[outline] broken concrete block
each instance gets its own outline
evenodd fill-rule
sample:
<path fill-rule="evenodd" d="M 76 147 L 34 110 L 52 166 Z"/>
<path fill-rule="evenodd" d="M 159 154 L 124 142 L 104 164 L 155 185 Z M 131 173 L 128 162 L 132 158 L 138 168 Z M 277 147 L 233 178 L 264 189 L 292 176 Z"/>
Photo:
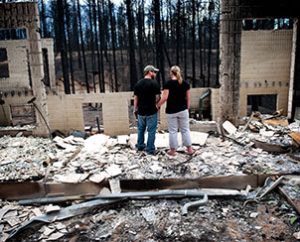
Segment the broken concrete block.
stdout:
<path fill-rule="evenodd" d="M 122 172 L 122 168 L 121 170 L 120 166 L 113 164 L 109 166 L 105 171 L 108 175 L 108 177 L 114 177 L 120 175 Z"/>
<path fill-rule="evenodd" d="M 222 126 L 229 135 L 230 133 L 230 135 L 235 133 L 237 130 L 237 129 L 231 122 L 227 121 L 225 121 L 222 125 Z"/>
<path fill-rule="evenodd" d="M 50 204 L 51 205 L 46 206 L 45 208 L 45 212 L 47 213 L 56 212 L 54 211 L 59 211 L 60 209 L 60 207 L 59 206 Z"/>
<path fill-rule="evenodd" d="M 128 139 L 129 141 L 129 136 L 127 135 L 120 135 L 118 136 L 117 137 L 117 141 L 119 145 L 127 145 Z"/>
<path fill-rule="evenodd" d="M 89 175 L 88 173 L 82 174 L 75 173 L 71 173 L 67 175 L 55 175 L 54 178 L 57 182 L 58 181 L 64 183 L 79 183 L 85 180 Z"/>
<path fill-rule="evenodd" d="M 102 134 L 98 134 L 91 136 L 85 140 L 84 145 L 84 146 L 83 150 L 91 152 L 99 150 L 105 145 L 109 138 L 109 136 Z"/>
<path fill-rule="evenodd" d="M 192 131 L 191 132 L 190 131 L 191 135 L 192 144 L 203 146 L 206 142 L 207 138 L 208 138 L 209 134 L 207 133 Z"/>
<path fill-rule="evenodd" d="M 94 174 L 91 176 L 89 178 L 90 181 L 95 183 L 99 183 L 101 182 L 108 177 L 106 172 L 102 172 L 98 174 Z"/>
<path fill-rule="evenodd" d="M 121 180 L 115 179 L 110 179 L 109 182 L 110 187 L 111 191 L 111 193 L 119 193 L 121 192 L 120 181 Z"/>

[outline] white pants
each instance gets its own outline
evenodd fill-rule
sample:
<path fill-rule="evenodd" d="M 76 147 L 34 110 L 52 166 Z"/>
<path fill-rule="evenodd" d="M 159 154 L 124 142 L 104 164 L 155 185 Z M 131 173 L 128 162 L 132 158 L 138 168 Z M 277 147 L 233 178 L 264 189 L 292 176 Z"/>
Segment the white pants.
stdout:
<path fill-rule="evenodd" d="M 182 145 L 185 146 L 191 146 L 191 142 L 189 124 L 189 114 L 187 108 L 186 110 L 178 112 L 179 113 L 170 114 L 166 114 L 167 118 L 169 134 L 169 144 L 170 148 L 178 149 L 178 142 L 177 137 L 178 129 L 181 133 L 182 139 Z"/>

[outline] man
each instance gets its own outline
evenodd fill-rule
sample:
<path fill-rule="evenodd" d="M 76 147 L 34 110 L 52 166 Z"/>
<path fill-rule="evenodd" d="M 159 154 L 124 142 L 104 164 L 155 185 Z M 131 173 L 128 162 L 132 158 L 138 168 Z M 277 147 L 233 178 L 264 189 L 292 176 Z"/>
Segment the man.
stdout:
<path fill-rule="evenodd" d="M 155 138 L 158 120 L 157 110 L 156 105 L 160 98 L 160 87 L 159 83 L 155 79 L 156 75 L 159 70 L 152 65 L 147 65 L 144 69 L 144 78 L 137 82 L 134 88 L 134 105 L 135 113 L 137 113 L 138 119 L 138 138 L 137 142 L 136 147 L 139 151 L 145 150 L 148 154 L 155 155 Z M 145 145 L 145 140 L 144 135 L 147 127 L 148 134 L 147 145 Z"/>

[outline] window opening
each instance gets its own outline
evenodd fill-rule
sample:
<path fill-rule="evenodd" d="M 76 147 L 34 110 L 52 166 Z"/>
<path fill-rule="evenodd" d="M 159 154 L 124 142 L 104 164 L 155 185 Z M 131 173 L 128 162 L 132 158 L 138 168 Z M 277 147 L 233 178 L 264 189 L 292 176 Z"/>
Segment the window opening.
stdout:
<path fill-rule="evenodd" d="M 3 40 L 14 40 L 27 39 L 27 33 L 25 28 L 15 28 L 11 29 L 0 29 L 0 41 Z"/>
<path fill-rule="evenodd" d="M 9 72 L 8 59 L 7 52 L 6 48 L 0 48 L 0 78 L 8 78 L 9 76 Z"/>
<path fill-rule="evenodd" d="M 83 115 L 84 121 L 85 131 L 92 134 L 97 133 L 104 133 L 103 118 L 102 103 L 83 103 L 82 105 Z"/>
<path fill-rule="evenodd" d="M 25 104 L 21 105 L 10 105 L 10 108 L 12 120 L 12 125 L 15 126 L 21 126 L 35 124 L 36 122 L 36 115 L 34 106 L 31 104 Z"/>
<path fill-rule="evenodd" d="M 277 95 L 275 94 L 273 95 L 248 95 L 247 100 L 247 114 L 249 115 L 253 112 L 258 111 L 263 114 L 271 114 L 275 112 L 276 111 Z"/>

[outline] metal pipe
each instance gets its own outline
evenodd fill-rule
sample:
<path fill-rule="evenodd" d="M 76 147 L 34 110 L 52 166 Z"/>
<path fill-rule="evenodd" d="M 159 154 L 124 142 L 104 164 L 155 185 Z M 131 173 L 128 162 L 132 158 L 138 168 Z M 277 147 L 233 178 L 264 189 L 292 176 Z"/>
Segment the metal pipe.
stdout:
<path fill-rule="evenodd" d="M 186 190 L 164 190 L 154 191 L 136 192 L 132 192 L 116 193 L 112 194 L 95 196 L 95 197 L 90 199 L 100 199 L 98 198 L 105 199 L 126 198 L 130 199 L 133 198 L 141 198 L 166 197 L 195 197 L 204 196 L 204 192 L 198 189 L 192 189 Z"/>
<path fill-rule="evenodd" d="M 205 194 L 204 195 L 203 199 L 202 199 L 195 201 L 186 203 L 182 208 L 182 215 L 186 215 L 188 213 L 188 209 L 192 207 L 197 207 L 204 204 L 208 201 L 208 196 L 209 195 Z"/>
<path fill-rule="evenodd" d="M 34 97 L 27 102 L 29 104 L 33 104 L 34 108 L 37 110 L 44 122 L 48 130 L 49 134 L 50 137 L 51 135 L 51 130 L 49 125 L 45 117 L 39 108 L 36 104 L 35 102 L 36 98 L 36 97 Z"/>

